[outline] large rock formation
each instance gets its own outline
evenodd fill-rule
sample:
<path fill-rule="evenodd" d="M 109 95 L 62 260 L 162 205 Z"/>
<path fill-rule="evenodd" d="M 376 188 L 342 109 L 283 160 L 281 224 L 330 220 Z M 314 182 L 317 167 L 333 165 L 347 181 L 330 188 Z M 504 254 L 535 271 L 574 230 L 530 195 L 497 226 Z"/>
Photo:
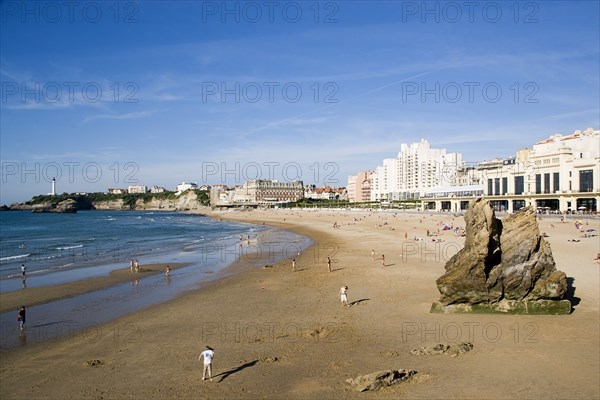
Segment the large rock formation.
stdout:
<path fill-rule="evenodd" d="M 71 199 L 67 199 L 56 203 L 51 202 L 34 205 L 32 208 L 32 212 L 45 213 L 76 213 L 78 209 L 76 201 Z"/>
<path fill-rule="evenodd" d="M 0 211 L 32 211 L 37 213 L 52 212 L 60 212 L 64 213 L 77 212 L 77 210 L 154 210 L 177 211 L 200 210 L 206 209 L 209 207 L 202 204 L 195 192 L 190 190 L 178 196 L 170 197 L 166 197 L 158 195 L 134 199 L 133 203 L 127 202 L 124 198 L 119 198 L 107 200 L 92 200 L 83 196 L 76 196 L 76 200 L 69 198 L 59 201 L 53 198 L 53 201 L 14 203 L 9 206 L 4 205 L 0 207 Z"/>
<path fill-rule="evenodd" d="M 549 243 L 541 236 L 534 211 L 529 208 L 511 215 L 503 220 L 497 219 L 489 202 L 480 198 L 474 201 L 465 215 L 466 227 L 465 246 L 446 263 L 446 273 L 436 280 L 441 295 L 440 302 L 442 307 L 455 304 L 502 304 L 500 312 L 505 310 L 510 302 L 528 302 L 542 300 L 558 300 L 563 298 L 567 290 L 566 274 L 556 269 Z"/>

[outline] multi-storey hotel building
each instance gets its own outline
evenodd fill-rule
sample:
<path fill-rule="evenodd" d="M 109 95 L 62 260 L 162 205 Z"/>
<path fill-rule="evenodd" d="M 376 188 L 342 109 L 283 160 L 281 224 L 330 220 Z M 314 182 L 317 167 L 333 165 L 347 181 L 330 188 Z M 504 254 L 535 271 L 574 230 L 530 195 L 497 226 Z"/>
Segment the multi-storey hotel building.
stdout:
<path fill-rule="evenodd" d="M 385 201 L 418 199 L 426 195 L 429 190 L 434 188 L 449 187 L 463 184 L 468 185 L 473 184 L 464 173 L 466 169 L 461 153 L 446 153 L 446 149 L 432 149 L 428 141 L 422 139 L 420 142 L 409 145 L 403 143 L 397 158 L 384 160 L 382 166 L 377 167 L 372 177 L 371 194 L 371 201 Z"/>

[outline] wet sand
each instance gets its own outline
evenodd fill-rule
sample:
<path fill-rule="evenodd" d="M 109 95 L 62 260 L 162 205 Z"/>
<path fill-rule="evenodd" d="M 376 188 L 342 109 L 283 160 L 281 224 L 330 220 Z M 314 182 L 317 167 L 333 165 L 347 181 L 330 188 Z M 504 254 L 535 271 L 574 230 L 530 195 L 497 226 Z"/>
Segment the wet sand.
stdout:
<path fill-rule="evenodd" d="M 411 241 L 414 236 L 426 237 L 426 230 L 436 231 L 442 222 L 464 227 L 463 217 L 434 213 L 428 215 L 364 213 L 337 211 L 301 211 L 275 210 L 215 213 L 215 217 L 282 227 L 310 236 L 316 244 L 297 256 L 297 272 L 291 272 L 291 258 L 262 268 L 242 258 L 236 267 L 241 271 L 169 302 L 119 319 L 100 330 L 101 335 L 78 335 L 50 343 L 3 352 L 0 361 L 0 396 L 4 399 L 41 398 L 314 398 L 390 398 L 595 399 L 600 398 L 599 292 L 599 266 L 593 259 L 599 251 L 598 237 L 586 238 L 569 223 L 545 217 L 540 223 L 540 230 L 547 233 L 558 268 L 571 277 L 574 312 L 567 316 L 462 315 L 429 314 L 431 303 L 440 297 L 434 282 L 444 271 L 444 262 L 462 246 L 463 239 L 447 231 L 440 231 L 441 243 Z M 419 373 L 407 383 L 372 393 L 357 393 L 345 382 L 347 378 L 389 368 L 417 369 Z M 440 342 L 472 341 L 474 350 L 456 357 L 411 355 L 410 350 Z M 215 348 L 214 382 L 201 380 L 202 369 L 197 357 L 206 344 Z M 347 284 L 350 307 L 341 307 L 338 290 Z M 583 228 L 600 228 L 597 218 Z M 331 257 L 333 272 L 327 272 L 326 257 Z M 380 262 L 385 253 L 385 266 Z"/>
<path fill-rule="evenodd" d="M 142 265 L 138 273 L 132 273 L 128 267 L 111 271 L 108 276 L 93 277 L 63 284 L 38 287 L 26 288 L 15 291 L 0 293 L 0 313 L 19 309 L 23 304 L 28 307 L 82 294 L 109 287 L 134 280 L 139 279 L 159 273 L 165 273 L 166 264 L 150 264 L 146 265 Z M 173 270 L 190 265 L 189 263 L 174 263 L 169 265 Z M 37 278 L 29 277 L 30 282 Z"/>

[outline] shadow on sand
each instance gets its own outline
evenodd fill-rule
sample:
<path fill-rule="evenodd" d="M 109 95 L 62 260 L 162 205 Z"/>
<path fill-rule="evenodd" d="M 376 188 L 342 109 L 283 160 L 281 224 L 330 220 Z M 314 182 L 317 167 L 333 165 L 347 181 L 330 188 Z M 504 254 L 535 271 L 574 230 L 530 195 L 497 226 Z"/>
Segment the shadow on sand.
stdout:
<path fill-rule="evenodd" d="M 235 373 L 239 372 L 249 367 L 251 367 L 255 365 L 259 360 L 254 360 L 241 365 L 240 365 L 220 374 L 214 376 L 214 378 L 221 376 L 219 382 L 221 382 L 231 375 Z"/>
<path fill-rule="evenodd" d="M 575 296 L 575 293 L 576 289 L 573 285 L 575 279 L 572 277 L 567 277 L 567 291 L 565 295 L 565 299 L 570 301 L 571 303 L 571 315 L 575 310 L 575 306 L 576 306 L 581 302 L 580 298 Z"/>
<path fill-rule="evenodd" d="M 367 298 L 364 298 L 362 299 L 356 300 L 350 303 L 349 302 L 349 306 L 352 306 L 362 304 L 360 303 L 365 302 L 371 299 Z"/>

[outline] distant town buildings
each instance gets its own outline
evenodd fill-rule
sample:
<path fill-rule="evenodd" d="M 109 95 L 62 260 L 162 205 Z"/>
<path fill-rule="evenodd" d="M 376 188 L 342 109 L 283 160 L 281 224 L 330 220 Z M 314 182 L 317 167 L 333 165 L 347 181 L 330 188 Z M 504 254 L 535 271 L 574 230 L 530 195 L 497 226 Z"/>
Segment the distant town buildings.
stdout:
<path fill-rule="evenodd" d="M 304 188 L 304 198 L 319 200 L 347 200 L 348 198 L 347 192 L 345 188 L 334 188 L 329 186 L 325 186 L 320 188 L 315 185 L 305 185 Z"/>
<path fill-rule="evenodd" d="M 589 128 L 583 131 L 578 130 L 569 135 L 555 134 L 534 144 L 530 147 L 517 150 L 514 156 L 467 164 L 460 153 L 432 148 L 427 139 L 411 144 L 402 144 L 397 157 L 386 159 L 374 170 L 364 170 L 348 177 L 347 188 L 319 187 L 315 185 L 304 185 L 302 181 L 286 182 L 258 179 L 248 180 L 243 185 L 230 188 L 224 184 L 204 185 L 183 182 L 175 187 L 178 194 L 190 189 L 210 190 L 210 203 L 214 206 L 246 206 L 273 205 L 297 201 L 304 198 L 319 200 L 347 200 L 352 203 L 378 202 L 384 204 L 393 202 L 418 201 L 418 208 L 442 211 L 461 211 L 468 208 L 469 201 L 477 197 L 484 197 L 490 200 L 493 207 L 498 211 L 512 212 L 531 205 L 541 212 L 597 212 L 600 201 L 600 131 Z M 126 188 L 108 188 L 108 194 L 147 193 L 147 186 L 137 185 Z M 155 185 L 149 192 L 160 193 L 168 190 Z"/>
<path fill-rule="evenodd" d="M 382 202 L 409 200 L 420 200 L 421 207 L 432 210 L 457 211 L 466 210 L 471 199 L 482 196 L 489 199 L 496 210 L 512 212 L 527 206 L 534 206 L 541 212 L 597 212 L 600 201 L 600 131 L 589 128 L 583 131 L 578 130 L 568 135 L 556 134 L 536 143 L 532 147 L 518 150 L 514 156 L 480 162 L 475 165 L 466 165 L 460 153 L 446 153 L 445 149 L 433 149 L 425 139 L 411 145 L 403 144 L 397 157 L 385 160 L 371 175 L 370 200 Z M 369 181 L 367 172 L 361 172 L 348 178 L 348 196 L 350 201 L 367 201 L 364 197 Z M 359 184 L 364 188 L 363 197 L 359 200 Z"/>

